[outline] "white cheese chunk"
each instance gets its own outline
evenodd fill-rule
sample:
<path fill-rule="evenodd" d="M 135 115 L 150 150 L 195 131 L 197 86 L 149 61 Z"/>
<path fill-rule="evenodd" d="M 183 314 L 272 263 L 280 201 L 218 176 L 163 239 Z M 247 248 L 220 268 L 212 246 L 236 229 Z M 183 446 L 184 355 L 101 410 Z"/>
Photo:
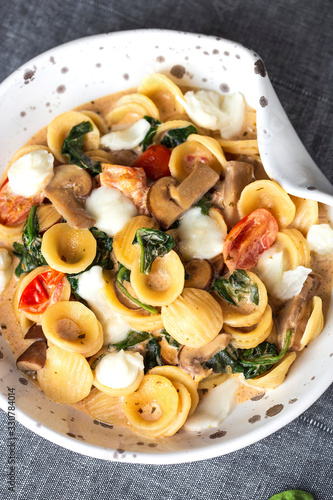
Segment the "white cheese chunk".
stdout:
<path fill-rule="evenodd" d="M 12 275 L 12 258 L 8 250 L 4 248 L 0 248 L 0 294 L 4 291 L 10 280 Z"/>
<path fill-rule="evenodd" d="M 115 188 L 103 186 L 93 190 L 86 202 L 86 210 L 88 214 L 96 220 L 95 226 L 106 233 L 110 236 L 114 236 L 116 232 L 120 231 L 131 218 L 137 215 L 137 209 L 132 201 Z"/>
<path fill-rule="evenodd" d="M 242 94 L 236 93 L 224 96 L 212 91 L 201 90 L 196 92 L 192 91 L 188 91 L 184 96 L 185 101 L 180 100 L 188 115 L 196 124 L 209 130 L 219 130 L 223 138 L 228 139 L 239 134 L 243 124 L 245 112 L 245 103 Z"/>
<path fill-rule="evenodd" d="M 125 352 L 123 349 L 118 352 L 113 352 L 104 356 L 97 365 L 95 372 L 97 380 L 106 387 L 117 389 L 125 388 L 131 385 L 138 377 L 143 372 L 144 368 L 143 356 L 139 353 L 135 352 Z"/>
<path fill-rule="evenodd" d="M 101 146 L 105 147 L 113 151 L 125 149 L 127 150 L 132 149 L 138 146 L 143 140 L 145 136 L 150 128 L 149 122 L 143 118 L 137 121 L 130 127 L 126 129 L 118 131 L 112 132 L 103 136 L 100 141 Z"/>
<path fill-rule="evenodd" d="M 320 255 L 325 255 L 333 252 L 333 229 L 327 224 L 312 225 L 307 234 L 307 239 L 309 246 L 310 250 Z"/>
<path fill-rule="evenodd" d="M 236 405 L 235 391 L 239 388 L 240 384 L 239 380 L 235 377 L 229 377 L 226 381 L 214 388 L 209 390 L 207 394 L 204 395 L 193 415 L 188 418 L 184 425 L 184 429 L 192 431 L 199 431 L 219 426 Z"/>
<path fill-rule="evenodd" d="M 283 273 L 281 281 L 275 286 L 274 291 L 274 296 L 282 300 L 288 300 L 299 294 L 307 277 L 312 271 L 311 269 L 302 266 L 298 266 L 296 269 L 287 271 Z"/>
<path fill-rule="evenodd" d="M 113 311 L 108 304 L 105 295 L 105 281 L 102 274 L 103 269 L 99 266 L 95 266 L 78 276 L 78 282 L 79 280 L 78 292 L 81 297 L 86 300 L 89 306 L 96 315 L 101 324 L 103 329 L 104 339 L 103 341 L 104 345 L 111 343 L 116 343 L 125 339 L 131 327 L 123 320 L 121 316 Z"/>
<path fill-rule="evenodd" d="M 9 185 L 15 194 L 26 197 L 30 197 L 39 193 L 50 181 L 53 175 L 53 169 L 54 159 L 53 155 L 45 150 L 34 150 L 22 156 L 12 164 L 8 170 L 8 177 Z"/>
<path fill-rule="evenodd" d="M 222 231 L 213 218 L 207 215 L 203 215 L 199 207 L 193 207 L 186 212 L 181 219 L 177 234 L 179 238 L 179 248 L 180 252 L 185 259 L 188 260 L 195 258 L 204 259 L 210 259 L 222 253 L 225 237 Z"/>

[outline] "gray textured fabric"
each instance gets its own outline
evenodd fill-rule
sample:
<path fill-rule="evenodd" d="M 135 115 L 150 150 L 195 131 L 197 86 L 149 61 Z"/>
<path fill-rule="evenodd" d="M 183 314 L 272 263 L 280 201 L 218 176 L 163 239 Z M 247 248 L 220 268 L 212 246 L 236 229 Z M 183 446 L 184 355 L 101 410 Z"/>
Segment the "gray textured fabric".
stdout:
<path fill-rule="evenodd" d="M 0 0 L 0 81 L 20 65 L 39 53 L 66 41 L 95 33 L 140 28 L 164 28 L 211 34 L 235 40 L 257 51 L 265 62 L 273 84 L 292 122 L 311 155 L 330 180 L 333 181 L 332 161 L 333 73 L 333 6 L 331 0 L 316 1 L 288 0 L 269 2 L 262 0 L 169 0 L 151 1 L 80 0 L 74 1 Z M 16 493 L 12 495 L 7 490 L 4 475 L 0 484 L 0 498 L 37 499 L 142 499 L 146 498 L 181 499 L 266 500 L 275 493 L 288 488 L 299 488 L 312 492 L 317 500 L 333 499 L 332 460 L 332 437 L 333 433 L 332 402 L 332 386 L 313 406 L 296 420 L 273 435 L 249 447 L 226 456 L 202 462 L 169 466 L 144 466 L 105 462 L 75 454 L 46 441 L 17 424 Z M 0 411 L 0 477 L 6 471 L 6 415 Z"/>

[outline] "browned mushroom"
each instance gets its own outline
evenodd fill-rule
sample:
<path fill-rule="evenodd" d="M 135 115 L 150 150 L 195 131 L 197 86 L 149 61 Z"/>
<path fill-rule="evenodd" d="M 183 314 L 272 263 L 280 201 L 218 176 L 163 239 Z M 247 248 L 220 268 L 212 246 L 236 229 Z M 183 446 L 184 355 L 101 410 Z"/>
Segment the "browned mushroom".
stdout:
<path fill-rule="evenodd" d="M 221 253 L 214 257 L 209 260 L 209 261 L 213 267 L 216 275 L 221 275 L 224 268 L 224 263 L 223 254 Z"/>
<path fill-rule="evenodd" d="M 173 185 L 170 186 L 170 194 L 173 199 L 183 210 L 187 210 L 200 199 L 202 198 L 204 194 L 216 184 L 219 179 L 219 175 L 210 167 L 204 163 L 198 162 L 194 167 L 190 174 L 183 180 L 179 186 Z"/>
<path fill-rule="evenodd" d="M 90 192 L 92 188 L 92 181 L 90 175 L 83 169 L 75 165 L 61 165 L 56 167 L 54 175 L 49 183 L 44 189 L 44 194 L 53 204 L 58 211 L 66 220 L 69 225 L 77 229 L 92 227 L 96 221 L 88 215 L 84 208 L 84 199 Z"/>
<path fill-rule="evenodd" d="M 45 364 L 46 360 L 46 341 L 37 341 L 27 348 L 19 357 L 16 362 L 17 369 L 24 373 L 29 373 L 37 371 L 43 368 Z"/>
<path fill-rule="evenodd" d="M 31 326 L 24 336 L 24 339 L 29 340 L 42 340 L 46 341 L 46 338 L 42 329 L 42 326 L 37 324 L 33 324 L 35 325 Z"/>
<path fill-rule="evenodd" d="M 205 290 L 209 289 L 214 279 L 214 269 L 212 265 L 208 260 L 202 259 L 193 259 L 185 264 L 185 271 L 189 274 L 189 278 L 185 280 L 185 287 L 195 288 Z"/>
<path fill-rule="evenodd" d="M 154 216 L 161 226 L 165 229 L 167 229 L 183 214 L 184 210 L 173 201 L 170 195 L 170 187 L 179 185 L 174 177 L 162 177 L 153 184 L 148 191 L 147 204 L 149 212 Z"/>
<path fill-rule="evenodd" d="M 205 369 L 202 365 L 203 362 L 207 361 L 218 352 L 226 348 L 231 337 L 229 334 L 221 333 L 210 342 L 207 344 L 199 348 L 191 348 L 184 345 L 181 349 L 178 356 L 179 366 L 185 371 L 192 375 L 193 378 L 203 378 L 211 374 L 212 369 Z"/>
<path fill-rule="evenodd" d="M 307 323 L 311 313 L 311 303 L 312 299 L 316 294 L 320 285 L 320 277 L 314 273 L 311 273 L 307 278 L 300 293 L 284 304 L 279 311 L 276 318 L 277 334 L 277 342 L 280 349 L 284 348 L 285 338 L 288 328 L 293 331 L 288 351 L 295 351 L 299 350 L 301 346 L 300 343 Z"/>

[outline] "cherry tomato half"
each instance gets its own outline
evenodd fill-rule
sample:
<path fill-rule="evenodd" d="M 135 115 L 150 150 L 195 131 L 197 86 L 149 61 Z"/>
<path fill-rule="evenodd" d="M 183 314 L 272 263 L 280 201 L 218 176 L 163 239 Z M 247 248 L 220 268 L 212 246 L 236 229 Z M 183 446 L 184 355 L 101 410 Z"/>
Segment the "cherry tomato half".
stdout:
<path fill-rule="evenodd" d="M 169 163 L 170 158 L 171 154 L 170 150 L 166 147 L 162 145 L 151 145 L 145 152 L 141 154 L 131 166 L 132 167 L 140 167 L 144 169 L 147 177 L 153 180 L 157 180 L 165 176 L 170 176 Z"/>
<path fill-rule="evenodd" d="M 13 226 L 22 222 L 26 219 L 29 213 L 30 209 L 33 205 L 40 205 L 44 199 L 44 195 L 40 193 L 32 197 L 27 198 L 13 193 L 7 178 L 0 190 L 0 224 Z"/>
<path fill-rule="evenodd" d="M 272 245 L 276 238 L 278 231 L 278 224 L 275 218 L 268 210 L 260 208 L 254 211 L 244 218 L 232 228 L 227 237 L 224 245 L 223 254 L 225 263 L 231 272 L 237 269 L 242 269 L 246 270 L 250 269 L 256 265 L 260 255 Z"/>
<path fill-rule="evenodd" d="M 26 286 L 21 295 L 18 306 L 18 309 L 33 314 L 41 314 L 54 302 L 58 301 L 63 289 L 64 284 L 62 280 L 65 276 L 64 273 L 54 270 L 48 267 L 47 270 L 39 274 Z"/>

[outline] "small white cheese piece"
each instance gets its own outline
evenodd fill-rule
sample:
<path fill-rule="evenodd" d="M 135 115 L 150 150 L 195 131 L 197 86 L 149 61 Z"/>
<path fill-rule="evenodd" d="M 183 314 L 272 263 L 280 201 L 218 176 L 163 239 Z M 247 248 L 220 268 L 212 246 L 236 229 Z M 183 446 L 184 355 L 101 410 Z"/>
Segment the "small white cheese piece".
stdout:
<path fill-rule="evenodd" d="M 137 121 L 130 127 L 126 129 L 118 131 L 112 132 L 101 137 L 100 142 L 101 146 L 105 147 L 113 151 L 125 149 L 127 150 L 135 148 L 142 142 L 145 136 L 150 128 L 150 124 L 146 119 L 142 118 Z"/>
<path fill-rule="evenodd" d="M 117 389 L 126 388 L 132 384 L 144 370 L 143 356 L 139 353 L 135 352 L 125 352 L 123 349 L 118 352 L 113 352 L 104 356 L 97 365 L 95 372 L 97 380 L 106 387 Z"/>
<path fill-rule="evenodd" d="M 214 388 L 209 390 L 207 394 L 203 396 L 201 401 L 192 416 L 188 418 L 184 425 L 184 429 L 192 431 L 199 431 L 219 426 L 236 405 L 235 391 L 239 388 L 240 384 L 236 377 L 229 377 L 226 381 Z"/>
<path fill-rule="evenodd" d="M 53 155 L 45 150 L 34 150 L 22 156 L 12 164 L 8 170 L 8 177 L 9 185 L 15 194 L 26 197 L 30 197 L 39 193 L 50 181 L 53 175 L 53 169 L 54 159 Z"/>
<path fill-rule="evenodd" d="M 219 130 L 223 138 L 228 139 L 239 134 L 243 124 L 245 112 L 245 103 L 242 94 L 238 93 L 223 96 L 213 91 L 200 90 L 196 92 L 192 91 L 188 91 L 184 96 L 185 101 L 179 98 L 188 115 L 196 124 L 209 130 Z"/>
<path fill-rule="evenodd" d="M 207 215 L 203 215 L 199 207 L 193 207 L 186 212 L 181 219 L 177 234 L 179 238 L 179 250 L 183 257 L 188 260 L 195 258 L 204 259 L 210 259 L 222 253 L 225 237 L 222 231 L 212 217 Z"/>
<path fill-rule="evenodd" d="M 307 234 L 307 239 L 309 246 L 310 250 L 320 255 L 325 255 L 333 252 L 333 229 L 327 224 L 312 225 Z"/>
<path fill-rule="evenodd" d="M 93 190 L 86 202 L 86 210 L 88 214 L 96 220 L 95 226 L 106 233 L 110 236 L 114 236 L 116 232 L 120 231 L 130 219 L 138 214 L 136 207 L 132 201 L 115 188 L 103 186 Z"/>
<path fill-rule="evenodd" d="M 106 345 L 110 343 L 116 343 L 125 339 L 130 329 L 129 324 L 124 321 L 121 316 L 113 311 L 108 304 L 105 296 L 105 292 L 104 288 L 106 284 L 102 274 L 102 267 L 98 266 L 94 266 L 89 270 L 79 275 L 78 280 L 79 281 L 78 292 L 81 297 L 86 300 L 89 306 L 96 315 L 102 326 L 104 335 L 103 343 Z"/>
<path fill-rule="evenodd" d="M 296 269 L 283 272 L 282 278 L 280 282 L 275 286 L 274 291 L 274 296 L 282 300 L 288 300 L 299 294 L 307 277 L 312 271 L 311 269 L 302 266 L 298 266 Z"/>
<path fill-rule="evenodd" d="M 10 280 L 12 275 L 12 258 L 8 250 L 4 248 L 0 248 L 0 294 L 4 291 Z"/>

